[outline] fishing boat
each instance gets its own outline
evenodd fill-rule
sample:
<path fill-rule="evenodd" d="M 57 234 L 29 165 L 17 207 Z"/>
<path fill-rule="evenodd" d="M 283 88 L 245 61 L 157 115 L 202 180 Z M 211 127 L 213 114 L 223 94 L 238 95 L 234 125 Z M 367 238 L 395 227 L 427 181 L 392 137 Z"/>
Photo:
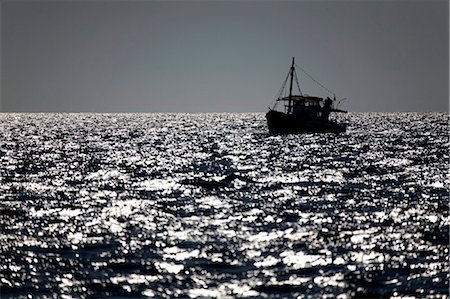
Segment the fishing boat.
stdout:
<path fill-rule="evenodd" d="M 276 99 L 273 107 L 269 109 L 266 115 L 267 122 L 270 134 L 313 133 L 340 133 L 346 131 L 346 124 L 343 124 L 329 118 L 331 112 L 347 112 L 336 108 L 336 98 L 333 94 L 333 101 L 330 97 L 324 98 L 307 95 L 302 93 L 296 72 L 295 58 L 292 58 L 292 65 Z M 293 83 L 295 77 L 299 94 L 293 94 Z M 286 83 L 290 78 L 289 93 L 286 97 L 281 95 L 286 94 Z M 328 89 L 300 68 L 312 79 L 321 86 L 326 89 L 331 93 Z M 282 112 L 276 109 L 279 103 L 283 104 Z"/>

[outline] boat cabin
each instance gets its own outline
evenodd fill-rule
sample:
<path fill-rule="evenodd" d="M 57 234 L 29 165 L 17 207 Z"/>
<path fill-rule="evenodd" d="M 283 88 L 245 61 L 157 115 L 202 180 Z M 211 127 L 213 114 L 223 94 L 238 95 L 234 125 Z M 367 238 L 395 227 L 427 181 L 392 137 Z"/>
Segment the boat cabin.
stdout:
<path fill-rule="evenodd" d="M 320 103 L 323 102 L 323 98 L 304 95 L 294 95 L 290 97 L 285 97 L 278 100 L 283 101 L 287 101 L 287 104 L 285 105 L 286 113 L 295 115 L 310 119 L 314 119 L 323 117 L 322 112 L 322 107 Z"/>

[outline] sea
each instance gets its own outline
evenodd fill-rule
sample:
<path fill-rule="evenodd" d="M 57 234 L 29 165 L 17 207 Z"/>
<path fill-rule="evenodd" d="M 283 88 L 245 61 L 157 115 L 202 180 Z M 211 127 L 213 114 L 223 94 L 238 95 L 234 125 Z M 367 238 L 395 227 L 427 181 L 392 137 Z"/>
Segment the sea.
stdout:
<path fill-rule="evenodd" d="M 349 125 L 346 133 L 334 134 L 269 135 L 263 113 L 147 114 L 101 114 L 1 113 L 0 118 L 0 298 L 342 298 L 449 298 L 449 113 L 351 113 L 334 116 Z"/>

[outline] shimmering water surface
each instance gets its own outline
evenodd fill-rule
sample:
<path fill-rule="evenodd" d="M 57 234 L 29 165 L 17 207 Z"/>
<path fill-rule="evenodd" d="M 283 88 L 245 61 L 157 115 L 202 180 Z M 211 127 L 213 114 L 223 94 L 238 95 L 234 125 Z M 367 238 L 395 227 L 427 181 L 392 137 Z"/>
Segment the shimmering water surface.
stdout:
<path fill-rule="evenodd" d="M 448 114 L 368 114 L 341 115 L 349 125 L 348 133 L 268 136 L 263 114 L 0 114 L 0 235 L 1 297 L 52 297 L 57 298 L 102 297 L 133 298 L 148 297 L 167 298 L 182 297 L 354 298 L 363 297 L 422 298 L 443 298 L 448 296 L 449 266 L 447 258 L 449 254 L 448 166 L 449 156 Z"/>

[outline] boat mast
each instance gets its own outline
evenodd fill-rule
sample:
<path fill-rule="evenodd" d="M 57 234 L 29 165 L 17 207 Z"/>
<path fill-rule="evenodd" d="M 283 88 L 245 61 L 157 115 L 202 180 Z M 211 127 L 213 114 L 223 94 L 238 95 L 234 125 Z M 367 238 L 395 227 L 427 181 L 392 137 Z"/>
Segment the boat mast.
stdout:
<path fill-rule="evenodd" d="M 289 115 L 292 111 L 293 105 L 292 95 L 293 79 L 295 70 L 294 63 L 294 56 L 292 60 L 292 65 L 290 71 L 290 83 L 289 96 L 288 109 L 288 113 Z"/>

